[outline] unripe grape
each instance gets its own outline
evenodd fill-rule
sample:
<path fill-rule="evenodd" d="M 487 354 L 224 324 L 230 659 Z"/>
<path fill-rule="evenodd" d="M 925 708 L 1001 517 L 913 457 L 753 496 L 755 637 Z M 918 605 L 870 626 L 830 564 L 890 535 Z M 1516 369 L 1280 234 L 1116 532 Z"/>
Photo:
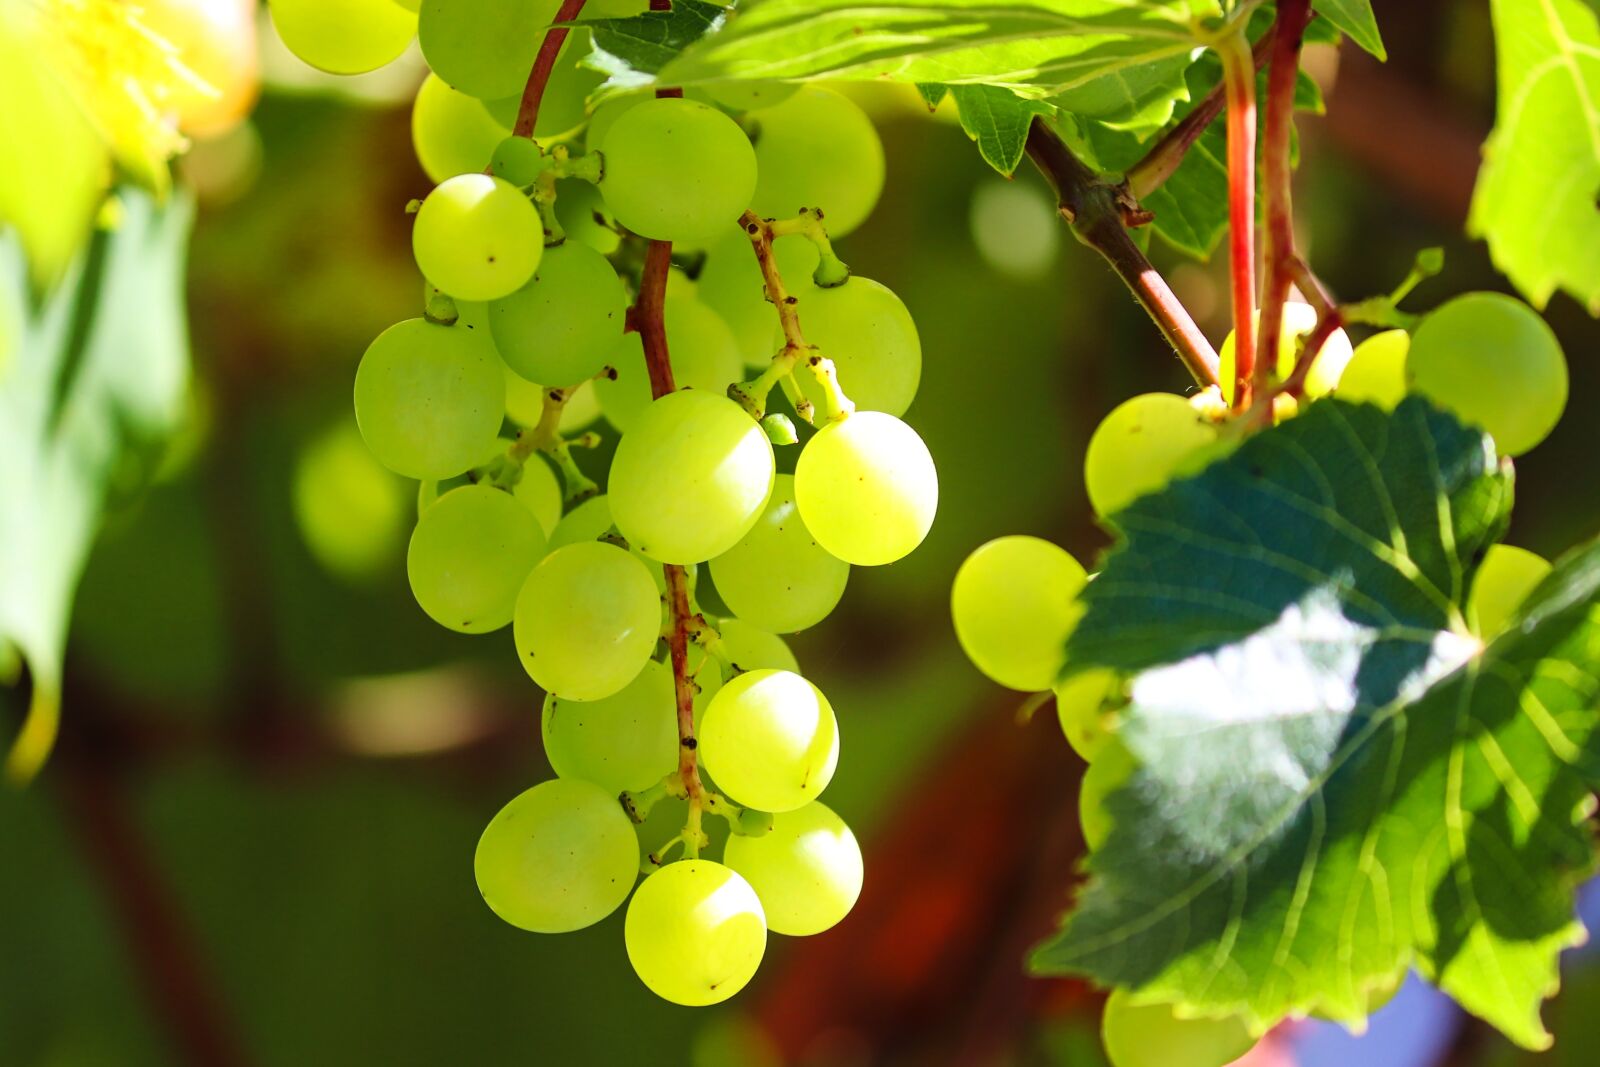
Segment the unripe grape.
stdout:
<path fill-rule="evenodd" d="M 760 519 L 736 545 L 710 562 L 711 573 L 721 598 L 740 618 L 773 633 L 800 631 L 825 619 L 842 597 L 849 575 L 849 565 L 818 545 L 803 523 L 794 501 L 794 478 L 790 475 L 777 475 L 771 497 Z"/>
<path fill-rule="evenodd" d="M 621 548 L 596 541 L 565 546 L 550 553 L 531 571 L 519 595 L 514 614 L 514 638 L 521 661 L 533 680 L 548 692 L 570 700 L 598 700 L 622 690 L 646 665 L 659 637 L 661 617 L 660 596 L 645 566 Z"/>
<path fill-rule="evenodd" d="M 288 50 L 309 65 L 334 74 L 355 74 L 381 67 L 398 57 L 408 46 L 417 28 L 417 15 L 394 0 L 268 0 L 273 23 Z"/>
<path fill-rule="evenodd" d="M 755 154 L 758 178 L 751 207 L 764 217 L 790 218 L 804 208 L 821 208 L 830 236 L 836 239 L 856 229 L 870 215 L 883 189 L 885 173 L 884 151 L 871 119 L 852 101 L 831 89 L 807 85 L 776 105 L 751 112 L 748 119 L 756 128 Z"/>
<path fill-rule="evenodd" d="M 1406 395 L 1405 367 L 1411 338 L 1403 329 L 1392 329 L 1373 335 L 1357 346 L 1338 384 L 1336 395 L 1342 400 L 1373 403 L 1386 410 L 1393 410 Z"/>
<path fill-rule="evenodd" d="M 1551 571 L 1551 563 L 1529 550 L 1506 544 L 1495 544 L 1490 547 L 1474 575 L 1467 605 L 1469 619 L 1475 619 L 1478 632 L 1486 641 L 1504 632 L 1527 596 Z"/>
<path fill-rule="evenodd" d="M 1181 1019 L 1176 1016 L 1171 1004 L 1135 1005 L 1128 990 L 1115 990 L 1107 1000 L 1102 1020 L 1102 1038 L 1111 1067 L 1224 1067 L 1243 1056 L 1255 1043 L 1243 1021 L 1235 1016 L 1218 1019 Z"/>
<path fill-rule="evenodd" d="M 1298 357 L 1300 344 L 1316 326 L 1318 315 L 1314 307 L 1299 301 L 1286 301 L 1283 307 L 1275 372 L 1277 380 L 1286 379 L 1294 369 Z M 1305 396 L 1315 398 L 1331 392 L 1339 383 L 1352 354 L 1351 342 L 1343 329 L 1337 329 L 1325 340 L 1305 380 Z M 1225 400 L 1232 405 L 1236 376 L 1235 333 L 1230 331 L 1219 351 L 1219 378 Z M 1259 333 L 1259 309 L 1252 318 L 1252 329 Z"/>
<path fill-rule="evenodd" d="M 800 673 L 798 661 L 784 639 L 738 618 L 722 618 L 717 624 L 723 654 L 738 670 L 747 671 L 768 668 Z"/>
<path fill-rule="evenodd" d="M 438 183 L 458 174 L 480 171 L 488 164 L 497 145 L 509 136 L 510 130 L 498 123 L 479 100 L 452 88 L 436 75 L 430 73 L 419 88 L 412 108 L 411 127 L 413 146 L 420 165 L 430 179 Z"/>
<path fill-rule="evenodd" d="M 296 459 L 292 490 L 292 503 L 297 528 L 313 556 L 326 569 L 343 578 L 362 583 L 388 573 L 412 508 L 411 494 L 398 477 L 378 463 L 348 420 L 342 420 L 307 444 Z"/>
<path fill-rule="evenodd" d="M 1065 661 L 1065 642 L 1083 612 L 1077 598 L 1087 579 L 1084 569 L 1069 553 L 1048 541 L 1028 536 L 1007 536 L 985 543 L 968 556 L 958 571 L 951 590 L 952 615 L 958 640 L 969 658 L 986 676 L 1004 686 L 1027 692 L 1047 690 L 1054 685 Z"/>
<path fill-rule="evenodd" d="M 756 182 L 756 157 L 747 137 L 734 121 L 718 110 L 691 100 L 668 98 L 647 100 L 620 114 L 606 134 L 602 149 L 606 162 L 600 190 L 620 224 L 649 239 L 699 244 L 723 232 L 749 206 Z"/>
<path fill-rule="evenodd" d="M 532 512 L 507 492 L 481 485 L 468 485 L 447 492 L 423 512 L 411 538 L 407 555 L 407 573 L 414 596 L 427 615 L 442 626 L 465 633 L 487 633 L 509 624 L 523 582 L 545 551 L 545 536 Z"/>
<path fill-rule="evenodd" d="M 812 802 L 798 809 L 774 815 L 770 831 L 758 836 L 731 835 L 726 844 L 724 862 L 748 880 L 761 902 L 769 930 L 793 936 L 809 936 L 831 928 L 846 916 L 860 895 L 863 879 L 863 859 L 855 836 L 841 818 L 820 802 Z"/>
<path fill-rule="evenodd" d="M 842 285 L 830 288 L 810 286 L 798 290 L 801 323 L 806 341 L 834 362 L 839 382 L 859 410 L 878 411 L 901 417 L 914 399 L 920 380 L 922 359 L 919 336 L 908 309 L 890 289 L 870 279 L 853 276 Z M 823 399 L 820 385 L 812 375 L 802 372 L 798 377 L 805 395 L 820 408 Z M 783 345 L 782 329 L 774 335 L 773 352 Z"/>
<path fill-rule="evenodd" d="M 675 385 L 679 389 L 691 389 L 723 397 L 728 387 L 742 378 L 742 363 L 736 342 L 727 325 L 715 311 L 694 297 L 669 293 L 664 300 L 663 320 Z M 604 359 L 616 373 L 616 378 L 602 378 L 595 382 L 596 395 L 607 421 L 626 434 L 650 406 L 653 395 L 640 334 L 632 332 L 615 337 Z"/>
<path fill-rule="evenodd" d="M 1410 387 L 1467 422 L 1487 429 L 1502 454 L 1518 456 L 1536 446 L 1554 429 L 1564 410 L 1568 393 L 1568 374 L 1564 354 L 1552 330 L 1532 308 L 1508 295 L 1483 292 L 1456 297 L 1427 316 L 1414 332 L 1405 367 Z"/>
<path fill-rule="evenodd" d="M 646 555 L 666 563 L 688 564 L 706 561 L 732 548 L 759 520 L 775 479 L 772 446 L 758 424 L 731 399 L 692 390 L 680 390 L 655 400 L 618 445 L 611 468 L 608 493 L 613 520 L 631 544 Z"/>
<path fill-rule="evenodd" d="M 643 790 L 658 783 L 677 767 L 678 745 L 674 683 L 671 669 L 651 660 L 631 683 L 615 694 L 599 700 L 579 702 L 546 695 L 541 720 L 543 747 L 552 768 L 561 778 L 576 778 L 596 783 L 614 796 L 625 790 Z"/>
<path fill-rule="evenodd" d="M 497 349 L 511 370 L 528 380 L 559 386 L 578 385 L 602 370 L 622 335 L 627 299 L 620 279 L 605 257 L 585 244 L 569 241 L 546 250 L 532 279 L 516 291 L 489 303 L 489 322 Z"/>
<path fill-rule="evenodd" d="M 427 279 L 452 296 L 471 301 L 491 301 L 512 293 L 532 278 L 543 253 L 543 227 L 537 210 L 522 192 L 502 180 L 479 172 L 451 177 L 436 187 L 423 202 L 413 222 L 412 245 L 417 265 Z"/>
<path fill-rule="evenodd" d="M 1181 397 L 1164 393 L 1150 393 L 1133 397 L 1112 410 L 1094 431 L 1085 456 L 1084 484 L 1091 504 L 1099 516 L 1112 516 L 1139 497 L 1161 490 L 1174 478 L 1199 468 L 1218 439 L 1216 428 Z"/>
<path fill-rule="evenodd" d="M 1122 741 L 1113 735 L 1103 742 L 1082 778 L 1079 797 L 1079 819 L 1085 844 L 1090 851 L 1096 851 L 1103 845 L 1113 826 L 1113 820 L 1106 808 L 1106 798 L 1124 785 L 1137 767 L 1134 758 Z"/>
<path fill-rule="evenodd" d="M 1098 669 L 1082 670 L 1054 686 L 1058 720 L 1064 735 L 1075 752 L 1087 763 L 1094 763 L 1109 736 L 1104 708 L 1117 678 L 1112 672 Z"/>
<path fill-rule="evenodd" d="M 800 87 L 798 83 L 764 80 L 746 80 L 710 84 L 703 87 L 704 94 L 715 102 L 733 111 L 747 111 L 774 106 L 793 96 Z"/>
<path fill-rule="evenodd" d="M 830 782 L 838 759 L 838 729 L 833 710 L 819 689 L 800 675 L 783 670 L 757 670 L 741 674 L 724 684 L 707 707 L 699 732 L 700 750 L 708 772 L 736 803 L 776 813 L 791 811 L 813 801 Z"/>
<path fill-rule="evenodd" d="M 531 185 L 537 181 L 543 167 L 544 155 L 538 143 L 530 138 L 518 135 L 509 135 L 504 137 L 495 145 L 490 156 L 489 167 L 492 174 L 521 189 Z"/>
<path fill-rule="evenodd" d="M 422 0 L 415 28 L 425 60 L 438 76 L 457 89 L 483 100 L 496 100 L 522 93 L 544 33 L 559 8 L 559 0 Z"/>
<path fill-rule="evenodd" d="M 639 846 L 632 825 L 616 798 L 590 782 L 556 779 L 540 783 L 511 800 L 488 824 L 477 846 L 474 863 L 477 885 L 486 902 L 502 919 L 520 928 L 541 933 L 560 933 L 581 929 L 606 917 L 622 903 L 637 879 Z"/>
<path fill-rule="evenodd" d="M 932 458 L 919 436 L 896 416 L 867 410 L 826 425 L 804 447 L 795 471 L 796 501 L 807 528 L 825 549 L 849 563 L 866 566 L 890 563 L 905 556 L 919 545 L 931 526 L 937 507 L 938 481 Z"/>
<path fill-rule="evenodd" d="M 481 460 L 494 447 L 504 408 L 504 375 L 492 347 L 462 328 L 433 325 L 422 319 L 410 319 L 388 328 L 369 346 L 358 367 L 354 387 L 355 416 L 363 438 L 380 462 L 401 475 L 421 479 L 441 479 L 459 474 Z"/>
<path fill-rule="evenodd" d="M 547 538 L 561 520 L 563 499 L 561 488 L 554 472 L 548 463 L 537 456 L 531 456 L 524 460 L 522 474 L 513 488 L 513 495 L 535 518 Z"/>
<path fill-rule="evenodd" d="M 696 859 L 671 863 L 647 877 L 635 893 L 627 911 L 624 933 L 629 960 L 643 983 L 662 999 L 689 1006 L 705 1006 L 726 1000 L 745 986 L 758 969 L 766 943 L 765 919 L 757 894 L 740 875 L 720 863 Z"/>

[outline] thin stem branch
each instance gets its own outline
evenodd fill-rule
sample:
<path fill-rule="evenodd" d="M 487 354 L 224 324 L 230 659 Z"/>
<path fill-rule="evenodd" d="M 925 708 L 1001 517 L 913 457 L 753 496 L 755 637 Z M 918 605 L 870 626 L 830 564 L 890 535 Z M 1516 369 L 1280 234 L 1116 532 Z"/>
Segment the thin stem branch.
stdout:
<path fill-rule="evenodd" d="M 1341 310 L 1336 306 L 1329 306 L 1319 310 L 1319 317 L 1313 329 L 1306 337 L 1303 348 L 1298 357 L 1291 373 L 1280 388 L 1281 392 L 1297 398 L 1303 394 L 1307 378 L 1320 352 L 1333 333 L 1342 328 L 1344 320 Z"/>
<path fill-rule="evenodd" d="M 576 18 L 584 6 L 586 0 L 564 0 L 553 20 L 554 24 L 546 32 L 538 51 L 522 96 L 513 130 L 514 135 L 532 139 L 542 97 L 562 46 L 570 32 L 563 24 Z"/>
<path fill-rule="evenodd" d="M 1227 113 L 1227 145 L 1229 196 L 1229 238 L 1232 308 L 1235 342 L 1235 378 L 1233 394 L 1235 409 L 1242 409 L 1249 400 L 1249 385 L 1257 361 L 1253 334 L 1255 297 L 1254 257 L 1255 253 L 1255 159 L 1257 123 L 1254 62 L 1247 48 L 1242 28 L 1219 41 L 1216 47 L 1223 66 Z"/>
<path fill-rule="evenodd" d="M 1196 382 L 1203 387 L 1218 384 L 1218 358 L 1215 351 L 1163 278 L 1129 236 L 1123 222 L 1125 191 L 1102 180 L 1075 156 L 1058 135 L 1037 118 L 1029 129 L 1027 153 L 1058 195 L 1059 211 L 1079 241 L 1096 250 L 1121 278 L 1170 343 Z"/>

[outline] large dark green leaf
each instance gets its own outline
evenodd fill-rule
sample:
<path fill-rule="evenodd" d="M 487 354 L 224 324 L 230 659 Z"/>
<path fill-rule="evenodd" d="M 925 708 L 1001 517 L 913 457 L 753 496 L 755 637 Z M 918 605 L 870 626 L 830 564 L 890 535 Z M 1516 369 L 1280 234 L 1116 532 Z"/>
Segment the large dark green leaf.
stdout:
<path fill-rule="evenodd" d="M 1112 517 L 1123 538 L 1086 594 L 1088 612 L 1069 643 L 1069 663 L 1112 666 L 1134 674 L 1123 736 L 1141 768 L 1107 803 L 1115 828 L 1089 864 L 1092 878 L 1061 933 L 1038 950 L 1033 963 L 1041 972 L 1077 972 L 1215 1014 L 1238 1012 L 1262 1029 L 1288 1014 L 1315 1011 L 1352 1022 L 1365 1016 L 1369 994 L 1414 965 L 1468 1008 L 1528 1047 L 1547 1044 L 1538 1005 L 1557 985 L 1557 953 L 1582 937 L 1573 915 L 1572 888 L 1593 864 L 1586 804 L 1600 769 L 1600 544 L 1575 552 L 1536 590 L 1509 631 L 1485 647 L 1470 631 L 1462 608 L 1482 555 L 1506 527 L 1512 496 L 1510 466 L 1496 459 L 1489 438 L 1413 398 L 1391 413 L 1329 399 L 1248 442 L 1227 458 Z"/>
<path fill-rule="evenodd" d="M 38 768 L 53 742 L 61 695 L 61 663 L 73 593 L 108 494 L 138 484 L 150 458 L 178 422 L 188 379 L 187 344 L 183 312 L 183 265 L 192 207 L 183 197 L 159 206 L 145 194 L 127 188 L 120 193 L 121 217 L 115 229 L 97 231 L 62 283 L 37 307 L 27 293 L 27 265 L 15 239 L 0 234 L 0 664 L 21 652 L 32 675 L 33 703 L 5 767 L 9 777 L 25 780 Z"/>

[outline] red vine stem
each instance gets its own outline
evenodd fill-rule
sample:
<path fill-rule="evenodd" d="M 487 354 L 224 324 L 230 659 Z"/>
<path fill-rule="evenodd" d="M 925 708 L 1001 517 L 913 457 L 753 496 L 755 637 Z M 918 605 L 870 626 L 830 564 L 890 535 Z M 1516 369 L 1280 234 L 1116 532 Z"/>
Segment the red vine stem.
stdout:
<path fill-rule="evenodd" d="M 1250 396 L 1249 386 L 1256 363 L 1256 347 L 1252 331 L 1255 294 L 1254 260 L 1256 112 L 1254 63 L 1241 30 L 1218 43 L 1217 49 L 1223 65 L 1227 112 L 1227 143 L 1229 195 L 1230 274 L 1235 343 L 1235 381 L 1233 387 L 1234 407 L 1242 410 Z"/>
<path fill-rule="evenodd" d="M 532 138 L 542 97 L 561 48 L 570 31 L 563 24 L 577 18 L 587 0 L 564 0 L 554 18 L 554 24 L 545 33 L 520 101 L 518 114 L 513 129 L 513 135 Z"/>

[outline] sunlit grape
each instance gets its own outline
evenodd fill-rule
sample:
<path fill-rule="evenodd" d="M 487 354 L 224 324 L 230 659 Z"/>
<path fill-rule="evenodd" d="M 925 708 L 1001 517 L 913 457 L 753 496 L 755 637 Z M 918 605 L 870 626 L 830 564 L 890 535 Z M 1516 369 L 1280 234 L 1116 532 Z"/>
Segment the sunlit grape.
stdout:
<path fill-rule="evenodd" d="M 559 386 L 576 385 L 592 377 L 603 368 L 623 336 L 626 296 L 620 279 L 604 256 L 582 243 L 568 241 L 545 252 L 531 280 L 517 290 L 489 304 L 489 321 L 497 349 L 509 367 L 527 380 Z"/>
<path fill-rule="evenodd" d="M 522 92 L 546 28 L 554 19 L 560 0 L 422 0 L 415 28 L 428 66 L 441 78 L 455 88 L 483 100 L 499 100 Z"/>
<path fill-rule="evenodd" d="M 790 475 L 777 475 L 769 502 L 760 519 L 737 544 L 710 562 L 711 574 L 721 597 L 739 617 L 763 629 L 777 633 L 800 631 L 825 619 L 843 595 L 850 567 L 818 545 L 804 525 L 794 501 L 794 478 Z"/>
<path fill-rule="evenodd" d="M 1411 338 L 1403 329 L 1386 330 L 1369 338 L 1356 347 L 1337 387 L 1337 397 L 1348 401 L 1374 403 L 1388 411 L 1396 407 L 1406 394 L 1405 366 Z"/>
<path fill-rule="evenodd" d="M 506 492 L 485 486 L 469 485 L 447 492 L 422 513 L 407 550 L 407 573 L 413 593 L 424 611 L 443 626 L 466 633 L 486 633 L 509 624 L 523 582 L 545 551 L 545 536 L 532 512 Z"/>
<path fill-rule="evenodd" d="M 1069 553 L 1048 541 L 1028 536 L 1008 536 L 985 543 L 969 555 L 958 571 L 952 587 L 952 614 L 958 639 L 970 659 L 987 677 L 1011 688 L 1026 691 L 1040 691 L 1053 687 L 1064 663 L 1065 642 L 1082 612 L 1077 597 L 1087 580 L 1084 569 Z"/>
<path fill-rule="evenodd" d="M 417 15 L 394 0 L 268 0 L 273 23 L 288 49 L 307 64 L 335 74 L 353 74 L 378 68 L 397 58 L 406 49 L 417 29 Z"/>
<path fill-rule="evenodd" d="M 865 566 L 886 564 L 903 557 L 919 545 L 931 526 L 937 506 L 938 481 L 932 458 L 919 436 L 909 426 L 889 414 L 866 411 L 827 425 L 805 445 L 795 471 L 796 502 L 808 529 L 825 549 L 847 562 Z"/>
<path fill-rule="evenodd" d="M 1135 396 L 1112 410 L 1093 432 L 1086 454 L 1084 472 L 1085 487 L 1092 507 L 1100 516 L 1112 516 L 1139 497 L 1157 491 L 1204 460 L 1217 438 L 1216 428 L 1181 397 L 1163 392 Z"/>
<path fill-rule="evenodd" d="M 766 941 L 765 919 L 757 894 L 741 876 L 724 865 L 706 860 L 685 860 L 669 864 L 645 879 L 629 904 L 623 935 L 630 961 L 644 985 L 670 1002 L 701 1007 L 728 999 L 745 986 L 759 967 Z"/>
<path fill-rule="evenodd" d="M 452 296 L 471 301 L 491 301 L 510 294 L 532 279 L 543 253 L 543 227 L 537 210 L 522 192 L 502 180 L 479 172 L 451 177 L 433 189 L 415 215 L 412 234 L 413 254 L 425 277 Z"/>
<path fill-rule="evenodd" d="M 1107 1001 L 1102 1019 L 1102 1038 L 1111 1067 L 1224 1067 L 1244 1055 L 1255 1043 L 1241 1019 L 1233 1016 L 1217 1019 L 1183 1019 L 1176 1016 L 1172 1004 L 1135 1005 L 1131 994 L 1125 990 L 1115 990 Z"/>
<path fill-rule="evenodd" d="M 756 182 L 756 158 L 747 136 L 731 118 L 711 107 L 688 99 L 647 99 L 617 117 L 604 139 L 605 172 L 599 188 L 620 224 L 647 238 L 694 244 L 711 239 L 731 225 L 749 205 Z"/>
<path fill-rule="evenodd" d="M 808 84 L 776 105 L 751 112 L 747 120 L 755 127 L 755 156 L 759 174 L 751 207 L 762 216 L 784 218 L 796 216 L 802 208 L 821 208 L 830 236 L 837 238 L 854 231 L 869 216 L 883 189 L 885 170 L 883 147 L 871 120 L 853 101 L 829 89 Z"/>
<path fill-rule="evenodd" d="M 706 710 L 699 737 L 701 755 L 710 774 L 735 802 L 769 812 L 791 811 L 814 800 L 827 787 L 837 763 L 839 743 L 836 719 L 828 701 L 814 685 L 796 673 L 779 670 L 757 670 L 738 675 L 723 685 Z"/>
<path fill-rule="evenodd" d="M 564 546 L 548 554 L 529 575 L 519 595 L 513 620 L 515 643 L 524 668 L 541 688 L 569 700 L 598 700 L 622 690 L 642 671 L 658 640 L 661 618 L 660 597 L 646 567 L 622 548 L 594 541 Z"/>
<path fill-rule="evenodd" d="M 1100 848 L 1112 829 L 1113 821 L 1106 807 L 1106 798 L 1124 785 L 1134 772 L 1136 765 L 1132 755 L 1124 744 L 1113 735 L 1103 742 L 1082 778 L 1079 799 L 1079 819 L 1086 847 L 1092 851 Z"/>
<path fill-rule="evenodd" d="M 1054 690 L 1058 721 L 1068 742 L 1079 756 L 1087 762 L 1094 762 L 1109 736 L 1104 708 L 1117 678 L 1111 671 L 1088 668 L 1055 685 Z"/>
<path fill-rule="evenodd" d="M 909 310 L 890 289 L 872 280 L 853 275 L 845 284 L 830 288 L 807 287 L 798 291 L 801 322 L 805 340 L 834 362 L 840 385 L 859 409 L 901 416 L 916 396 L 921 374 L 921 344 Z M 822 391 L 814 376 L 803 372 L 797 374 L 806 395 L 816 406 L 822 403 Z M 783 345 L 782 333 L 775 333 L 771 347 L 774 352 Z"/>
<path fill-rule="evenodd" d="M 1325 340 L 1305 380 L 1305 396 L 1315 398 L 1331 392 L 1339 383 L 1352 354 L 1351 342 L 1344 330 L 1337 329 Z M 1284 303 L 1280 328 L 1276 375 L 1280 380 L 1288 377 L 1295 367 L 1301 343 L 1317 325 L 1318 313 L 1309 305 L 1296 300 Z M 1219 377 L 1224 398 L 1231 406 L 1233 402 L 1236 377 L 1235 334 L 1230 331 L 1218 353 L 1220 361 Z M 1260 314 L 1257 310 L 1251 328 L 1258 330 Z"/>
<path fill-rule="evenodd" d="M 1551 564 L 1539 555 L 1522 548 L 1506 544 L 1495 544 L 1489 548 L 1474 577 L 1467 604 L 1469 618 L 1475 619 L 1478 631 L 1485 639 L 1490 639 L 1506 630 L 1517 611 L 1528 595 L 1551 571 Z"/>
<path fill-rule="evenodd" d="M 437 183 L 458 174 L 480 171 L 488 164 L 496 146 L 510 134 L 509 129 L 499 124 L 478 99 L 453 89 L 435 74 L 429 74 L 418 90 L 411 114 L 412 142 L 420 165 L 431 180 Z"/>
<path fill-rule="evenodd" d="M 759 836 L 730 835 L 723 861 L 751 884 L 762 904 L 768 927 L 775 932 L 798 937 L 819 933 L 837 924 L 850 911 L 859 895 L 863 880 L 863 862 L 860 847 L 848 826 L 828 807 L 815 801 L 800 808 L 774 816 L 771 831 Z"/>

